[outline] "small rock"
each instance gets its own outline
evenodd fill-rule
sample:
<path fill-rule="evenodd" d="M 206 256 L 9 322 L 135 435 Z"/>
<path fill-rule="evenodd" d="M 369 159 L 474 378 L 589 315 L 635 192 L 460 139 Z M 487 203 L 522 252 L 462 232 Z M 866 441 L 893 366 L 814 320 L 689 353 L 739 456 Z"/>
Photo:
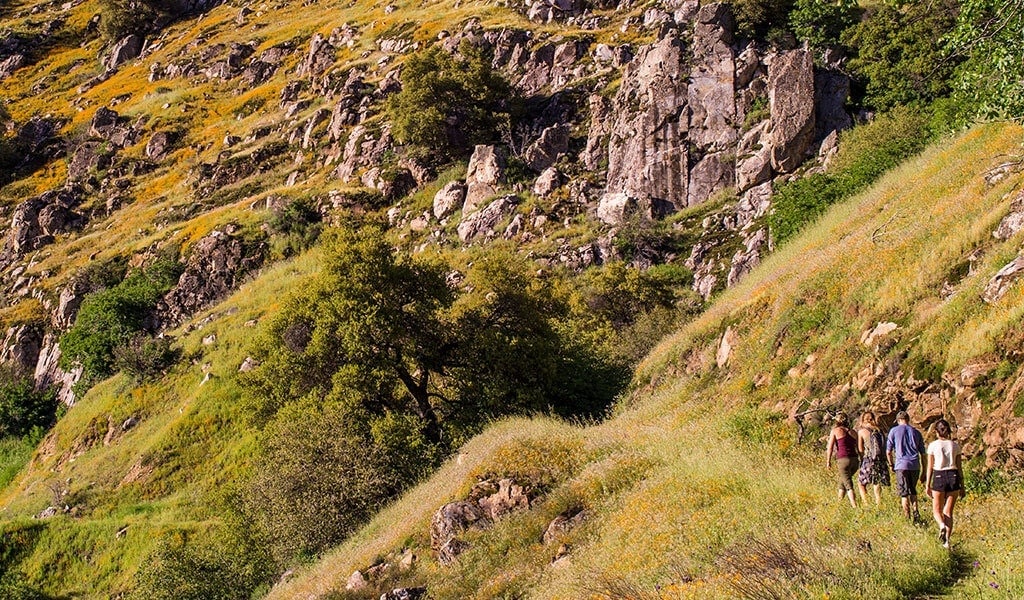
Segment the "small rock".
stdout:
<path fill-rule="evenodd" d="M 202 344 L 205 346 L 209 346 L 215 344 L 217 340 L 216 334 L 210 334 L 202 339 Z"/>
<path fill-rule="evenodd" d="M 249 372 L 253 370 L 261 364 L 257 360 L 250 356 L 244 359 L 237 372 L 244 373 Z"/>
<path fill-rule="evenodd" d="M 348 578 L 345 588 L 348 591 L 360 591 L 366 588 L 368 584 L 362 573 L 357 570 Z"/>

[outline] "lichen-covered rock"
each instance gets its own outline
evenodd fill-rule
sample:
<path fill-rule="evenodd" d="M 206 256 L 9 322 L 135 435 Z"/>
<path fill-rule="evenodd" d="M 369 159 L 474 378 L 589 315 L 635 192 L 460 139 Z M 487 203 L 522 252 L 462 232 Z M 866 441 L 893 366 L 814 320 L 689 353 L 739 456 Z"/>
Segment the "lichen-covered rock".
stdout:
<path fill-rule="evenodd" d="M 442 219 L 452 214 L 462 206 L 465 199 L 466 190 L 466 186 L 464 182 L 460 180 L 456 180 L 448 183 L 437 192 L 433 198 L 432 211 L 435 218 Z"/>
<path fill-rule="evenodd" d="M 52 242 L 56 235 L 80 228 L 85 222 L 85 217 L 74 210 L 83 201 L 80 192 L 77 188 L 65 188 L 65 189 L 50 191 L 27 200 L 15 208 L 4 247 L 4 257 L 9 260 L 23 257 L 29 252 Z"/>
<path fill-rule="evenodd" d="M 562 124 L 545 128 L 538 139 L 525 150 L 523 158 L 527 165 L 536 172 L 541 172 L 552 165 L 564 154 L 569 150 L 569 126 Z"/>
<path fill-rule="evenodd" d="M 157 308 L 157 320 L 161 326 L 173 326 L 181 323 L 196 311 L 225 296 L 239 285 L 243 277 L 260 266 L 264 260 L 265 250 L 264 245 L 249 246 L 240 238 L 232 235 L 230 227 L 225 230 L 216 230 L 196 243 L 177 283 L 160 301 Z"/>
<path fill-rule="evenodd" d="M 427 595 L 427 588 L 423 587 L 410 587 L 408 588 L 396 588 L 391 591 L 381 595 L 379 600 L 419 600 Z"/>
<path fill-rule="evenodd" d="M 37 324 L 21 324 L 9 328 L 0 347 L 0 363 L 12 366 L 20 372 L 32 372 L 37 364 L 42 347 L 43 339 L 43 331 Z"/>
<path fill-rule="evenodd" d="M 468 500 L 449 503 L 443 506 L 435 513 L 431 520 L 430 528 L 431 548 L 437 552 L 439 562 L 443 565 L 451 564 L 466 547 L 458 540 L 457 536 L 487 518 L 484 512 L 476 502 Z"/>
<path fill-rule="evenodd" d="M 809 50 L 794 50 L 777 54 L 772 60 L 769 67 L 769 103 L 772 127 L 769 137 L 772 166 L 776 171 L 784 173 L 791 172 L 803 162 L 814 138 L 815 120 L 813 53 Z"/>
<path fill-rule="evenodd" d="M 614 99 L 611 114 L 615 116 L 608 139 L 608 171 L 606 191 L 599 208 L 599 217 L 607 223 L 618 224 L 628 204 L 647 205 L 656 200 L 679 206 L 685 206 L 689 179 L 686 133 L 689 121 L 686 111 L 688 74 L 685 68 L 686 58 L 682 41 L 670 34 L 651 45 L 640 48 L 636 57 L 625 69 L 622 84 Z"/>
<path fill-rule="evenodd" d="M 548 167 L 537 178 L 533 186 L 533 191 L 538 197 L 545 198 L 549 196 L 564 183 L 564 179 L 561 173 L 555 167 Z"/>
<path fill-rule="evenodd" d="M 317 33 L 311 39 L 307 55 L 299 65 L 297 69 L 296 74 L 301 77 L 317 77 L 334 65 L 336 58 L 336 50 L 322 34 Z"/>
<path fill-rule="evenodd" d="M 476 211 L 482 203 L 497 194 L 500 184 L 504 182 L 505 159 L 504 155 L 496 146 L 488 145 L 479 145 L 475 148 L 468 165 L 466 177 L 466 194 L 463 207 L 463 215 Z"/>
<path fill-rule="evenodd" d="M 130 34 L 117 42 L 112 48 L 110 53 L 103 62 L 104 67 L 109 70 L 115 69 L 127 62 L 136 58 L 140 55 L 143 47 L 143 38 L 135 34 Z"/>
<path fill-rule="evenodd" d="M 1012 200 L 1009 213 L 1002 219 L 992 235 L 999 240 L 1006 240 L 1015 235 L 1022 230 L 1024 230 L 1024 192 L 1021 192 Z"/>
<path fill-rule="evenodd" d="M 503 196 L 494 200 L 482 209 L 468 212 L 464 208 L 462 220 L 457 228 L 460 240 L 465 243 L 483 236 L 493 236 L 499 233 L 496 228 L 511 212 L 519 201 L 517 196 Z"/>
<path fill-rule="evenodd" d="M 1009 289 L 1024 273 L 1024 255 L 1020 255 L 1000 269 L 993 277 L 986 286 L 982 293 L 982 299 L 987 303 L 994 303 L 1004 296 Z"/>

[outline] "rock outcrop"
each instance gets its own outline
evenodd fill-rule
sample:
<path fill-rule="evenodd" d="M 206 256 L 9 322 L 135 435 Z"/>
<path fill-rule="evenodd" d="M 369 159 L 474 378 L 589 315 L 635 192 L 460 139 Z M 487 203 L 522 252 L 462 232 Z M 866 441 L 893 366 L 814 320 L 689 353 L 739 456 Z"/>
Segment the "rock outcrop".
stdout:
<path fill-rule="evenodd" d="M 173 326 L 181 323 L 195 312 L 224 297 L 237 286 L 243 278 L 262 264 L 266 250 L 261 243 L 254 247 L 235 235 L 235 228 L 229 227 L 224 230 L 216 230 L 196 243 L 186 263 L 185 268 L 176 285 L 166 294 L 157 307 L 157 321 L 162 326 Z"/>
<path fill-rule="evenodd" d="M 439 562 L 443 565 L 452 564 L 462 552 L 468 548 L 468 544 L 457 536 L 468 530 L 487 528 L 495 521 L 508 514 L 529 508 L 531 501 L 531 491 L 529 487 L 520 484 L 509 478 L 503 478 L 497 481 L 485 480 L 474 486 L 468 499 L 445 504 L 432 517 L 430 528 L 431 548 L 437 553 Z"/>

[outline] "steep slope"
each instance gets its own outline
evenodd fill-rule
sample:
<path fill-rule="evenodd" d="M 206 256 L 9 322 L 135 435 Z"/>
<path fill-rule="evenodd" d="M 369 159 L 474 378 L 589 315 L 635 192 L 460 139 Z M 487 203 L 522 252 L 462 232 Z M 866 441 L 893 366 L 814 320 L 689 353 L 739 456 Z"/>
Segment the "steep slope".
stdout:
<path fill-rule="evenodd" d="M 993 238 L 1004 217 L 1015 211 L 1022 129 L 1015 125 L 988 125 L 943 142 L 887 176 L 869 192 L 835 209 L 759 267 L 744 284 L 724 294 L 703 316 L 661 344 L 638 370 L 635 393 L 608 422 L 586 428 L 538 420 L 503 423 L 482 435 L 432 479 L 397 502 L 341 548 L 271 592 L 271 598 L 367 598 L 401 586 L 425 586 L 432 597 L 645 598 L 881 597 L 1013 597 L 1024 592 L 1021 549 L 1015 541 L 1024 531 L 1018 505 L 1024 498 L 1019 487 L 1005 487 L 972 468 L 952 553 L 942 550 L 929 530 L 901 522 L 891 495 L 881 510 L 851 509 L 835 499 L 830 476 L 821 467 L 820 427 L 805 420 L 806 434 L 797 442 L 797 423 L 784 417 L 807 409 L 909 408 L 914 421 L 925 426 L 941 413 L 952 420 L 973 464 L 1016 460 L 1021 450 L 1014 434 L 985 454 L 977 442 L 1019 419 L 992 426 L 992 416 L 1021 411 L 1017 393 L 1021 287 L 1011 284 L 1000 299 L 982 299 L 993 278 L 1003 280 L 1021 244 L 1021 233 Z M 488 528 L 454 517 L 466 504 L 443 504 L 469 497 L 490 508 L 497 498 L 517 499 L 515 488 L 489 496 L 477 483 L 506 477 L 534 491 L 527 511 L 515 503 Z M 898 323 L 890 344 L 861 335 L 881 321 Z M 965 370 L 981 363 L 992 365 L 982 384 L 965 382 Z M 438 548 L 451 553 L 451 534 L 459 555 L 445 567 L 438 564 Z M 865 386 L 864 370 L 883 365 Z M 960 267 L 971 256 L 972 269 Z"/>

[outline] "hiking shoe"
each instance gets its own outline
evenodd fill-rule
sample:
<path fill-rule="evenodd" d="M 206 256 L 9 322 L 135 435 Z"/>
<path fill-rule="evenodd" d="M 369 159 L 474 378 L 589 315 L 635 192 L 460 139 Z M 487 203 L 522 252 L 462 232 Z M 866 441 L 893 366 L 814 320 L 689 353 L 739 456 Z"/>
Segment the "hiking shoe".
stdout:
<path fill-rule="evenodd" d="M 945 546 L 948 542 L 947 543 L 948 538 L 947 531 L 945 527 L 940 527 L 939 536 L 939 542 Z"/>

